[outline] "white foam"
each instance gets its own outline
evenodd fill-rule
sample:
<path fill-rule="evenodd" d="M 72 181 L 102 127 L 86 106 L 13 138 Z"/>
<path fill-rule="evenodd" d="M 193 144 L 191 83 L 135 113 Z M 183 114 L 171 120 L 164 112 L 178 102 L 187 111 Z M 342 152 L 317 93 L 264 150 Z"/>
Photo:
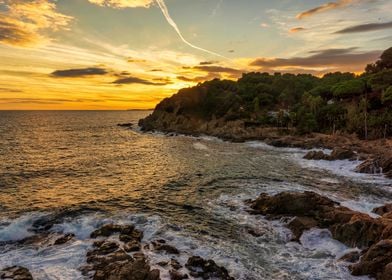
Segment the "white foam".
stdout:
<path fill-rule="evenodd" d="M 195 142 L 197 143 L 193 143 L 193 148 L 197 150 L 205 150 L 205 151 L 209 149 L 206 145 L 201 143 L 202 142 Z"/>
<path fill-rule="evenodd" d="M 0 241 L 15 241 L 23 239 L 33 235 L 33 233 L 29 230 L 36 219 L 37 219 L 43 214 L 35 213 L 29 213 L 31 214 L 26 214 L 17 218 L 12 220 L 10 219 L 4 219 L 0 220 Z"/>

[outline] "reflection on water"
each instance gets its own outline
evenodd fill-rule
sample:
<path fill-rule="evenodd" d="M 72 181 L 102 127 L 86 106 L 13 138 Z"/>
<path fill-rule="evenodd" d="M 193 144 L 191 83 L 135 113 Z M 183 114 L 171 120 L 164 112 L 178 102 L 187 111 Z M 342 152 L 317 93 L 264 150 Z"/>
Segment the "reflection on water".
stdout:
<path fill-rule="evenodd" d="M 340 267 L 319 269 L 320 264 L 336 265 L 334 256 L 312 258 L 308 248 L 297 248 L 298 244 L 287 243 L 287 232 L 279 223 L 274 225 L 258 217 L 249 217 L 243 204 L 244 199 L 253 198 L 262 191 L 272 193 L 287 190 L 311 190 L 330 195 L 337 200 L 365 211 L 392 198 L 387 185 L 337 176 L 327 171 L 304 168 L 298 161 L 304 153 L 294 149 L 274 149 L 252 143 L 230 143 L 209 138 L 169 137 L 158 134 L 143 134 L 134 129 L 118 127 L 118 123 L 135 123 L 149 112 L 0 112 L 0 203 L 2 219 L 12 219 L 39 212 L 60 213 L 71 220 L 59 220 L 59 224 L 85 232 L 91 220 L 98 221 L 103 217 L 118 220 L 135 219 L 135 215 L 145 215 L 145 222 L 153 224 L 156 235 L 171 235 L 178 239 L 178 246 L 194 242 L 193 251 L 200 247 L 199 254 L 214 256 L 231 266 L 230 270 L 242 270 L 235 275 L 244 279 L 261 279 L 257 275 L 279 279 L 324 279 L 328 275 L 335 279 L 345 279 L 349 273 Z M 263 238 L 250 238 L 246 232 L 247 227 L 256 227 L 267 232 Z M 297 268 L 302 257 L 307 260 L 307 268 Z M 81 218 L 88 221 L 81 226 L 76 227 Z M 0 240 L 6 233 L 4 227 L 0 231 Z M 26 223 L 17 224 L 22 228 L 27 227 Z M 28 256 L 23 259 L 29 265 Z M 213 247 L 221 249 L 214 253 Z M 188 237 L 185 242 L 180 236 Z"/>

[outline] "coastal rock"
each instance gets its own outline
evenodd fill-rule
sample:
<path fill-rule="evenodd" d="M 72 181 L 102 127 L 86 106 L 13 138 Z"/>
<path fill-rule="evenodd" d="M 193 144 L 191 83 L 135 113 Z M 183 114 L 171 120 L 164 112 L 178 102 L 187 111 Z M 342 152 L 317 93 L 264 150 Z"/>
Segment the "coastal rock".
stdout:
<path fill-rule="evenodd" d="M 114 234 L 118 233 L 126 235 L 132 234 L 135 229 L 134 225 L 121 225 L 107 224 L 98 229 L 91 233 L 90 237 L 92 238 L 103 237 L 108 237 Z"/>
<path fill-rule="evenodd" d="M 227 270 L 223 267 L 218 266 L 213 260 L 205 260 L 202 258 L 198 256 L 194 256 L 189 258 L 185 266 L 187 267 L 190 272 L 190 275 L 194 277 L 199 277 L 205 279 L 213 279 L 230 280 L 234 280 L 234 278 L 230 276 Z"/>
<path fill-rule="evenodd" d="M 351 263 L 355 263 L 359 261 L 361 254 L 359 251 L 353 251 L 346 254 L 339 258 L 339 261 L 342 261 Z"/>
<path fill-rule="evenodd" d="M 382 216 L 388 213 L 392 212 L 392 202 L 391 204 L 387 204 L 383 206 L 377 207 L 372 210 L 372 212 L 377 214 L 381 216 Z"/>
<path fill-rule="evenodd" d="M 66 243 L 75 237 L 75 234 L 71 233 L 67 234 L 65 234 L 65 235 L 55 240 L 54 245 L 61 245 Z"/>
<path fill-rule="evenodd" d="M 334 148 L 330 156 L 329 155 L 329 160 L 344 160 L 346 159 L 353 160 L 357 159 L 357 154 L 354 152 L 352 150 L 338 147 L 337 147 L 335 148 Z"/>
<path fill-rule="evenodd" d="M 371 158 L 366 160 L 355 168 L 355 171 L 359 173 L 374 174 L 380 174 L 382 171 L 382 167 L 381 167 L 379 159 L 378 159 Z"/>
<path fill-rule="evenodd" d="M 11 266 L 13 267 L 8 267 L 2 270 L 0 270 L 0 279 L 27 280 L 33 280 L 33 278 L 31 274 L 28 269 L 20 266 Z"/>
<path fill-rule="evenodd" d="M 330 156 L 321 151 L 309 151 L 304 157 L 304 159 L 311 160 L 328 160 Z"/>
<path fill-rule="evenodd" d="M 187 274 L 183 274 L 175 270 L 171 270 L 169 271 L 170 277 L 170 279 L 173 280 L 180 280 L 189 279 L 189 276 Z"/>
<path fill-rule="evenodd" d="M 299 242 L 300 238 L 305 230 L 308 230 L 317 226 L 318 222 L 314 219 L 309 217 L 296 217 L 288 223 L 288 228 L 292 231 L 293 235 L 293 241 L 295 241 Z"/>
<path fill-rule="evenodd" d="M 370 247 L 368 251 L 361 257 L 360 262 L 352 266 L 351 265 L 352 274 L 356 276 L 367 275 L 373 276 L 377 279 L 391 279 L 392 274 L 390 274 L 391 270 L 392 260 L 392 240 L 383 240 Z"/>
<path fill-rule="evenodd" d="M 178 254 L 180 253 L 178 249 L 173 246 L 166 244 L 166 243 L 163 239 L 161 242 L 157 241 L 153 241 L 152 243 L 156 251 L 164 251 L 168 253 L 169 254 Z"/>

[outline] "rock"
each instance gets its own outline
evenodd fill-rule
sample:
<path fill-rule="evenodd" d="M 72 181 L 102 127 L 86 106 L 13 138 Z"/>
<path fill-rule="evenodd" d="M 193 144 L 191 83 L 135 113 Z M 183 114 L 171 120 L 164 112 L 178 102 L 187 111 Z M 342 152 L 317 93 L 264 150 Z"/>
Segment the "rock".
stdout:
<path fill-rule="evenodd" d="M 66 243 L 71 240 L 71 239 L 75 237 L 76 236 L 72 233 L 69 233 L 57 239 L 54 243 L 54 245 L 61 245 Z"/>
<path fill-rule="evenodd" d="M 133 124 L 131 123 L 120 123 L 116 125 L 120 127 L 132 128 L 133 126 Z"/>
<path fill-rule="evenodd" d="M 124 250 L 127 252 L 133 252 L 140 251 L 141 247 L 140 243 L 135 240 L 133 240 L 129 242 L 124 245 Z"/>
<path fill-rule="evenodd" d="M 270 196 L 266 194 L 261 194 L 256 200 L 251 202 L 251 208 L 255 210 L 258 214 L 277 216 L 312 216 L 314 213 L 323 211 L 327 207 L 334 207 L 337 203 L 329 199 L 319 195 L 313 192 L 295 193 L 287 192 L 283 192 L 274 196 Z"/>
<path fill-rule="evenodd" d="M 190 272 L 190 275 L 194 277 L 199 277 L 205 279 L 215 279 L 230 280 L 234 280 L 234 278 L 230 276 L 227 270 L 223 267 L 218 266 L 213 260 L 204 260 L 203 258 L 196 256 L 194 256 L 189 258 L 185 266 L 187 267 Z"/>
<path fill-rule="evenodd" d="M 116 233 L 125 234 L 125 235 L 130 234 L 132 234 L 135 228 L 133 225 L 121 225 L 107 224 L 98 229 L 91 233 L 90 237 L 92 238 L 103 237 L 108 237 Z"/>
<path fill-rule="evenodd" d="M 355 168 L 355 172 L 361 173 L 372 174 L 380 174 L 382 171 L 382 167 L 381 167 L 379 159 L 378 159 L 371 158 L 366 160 Z"/>
<path fill-rule="evenodd" d="M 392 271 L 392 263 L 388 263 L 390 264 L 386 265 L 383 272 L 379 278 L 379 280 L 389 280 L 391 279 Z"/>
<path fill-rule="evenodd" d="M 175 259 L 171 259 L 170 262 L 171 267 L 176 270 L 178 270 L 182 268 L 181 264 Z"/>
<path fill-rule="evenodd" d="M 293 241 L 297 241 L 297 243 L 305 230 L 308 230 L 317 226 L 317 221 L 312 218 L 308 217 L 296 217 L 290 221 L 288 225 L 288 228 L 292 231 L 293 235 Z"/>
<path fill-rule="evenodd" d="M 156 242 L 153 241 L 152 243 L 156 251 L 165 251 L 170 254 L 178 254 L 180 253 L 178 249 L 173 246 L 169 245 L 164 243 Z"/>
<path fill-rule="evenodd" d="M 121 233 L 119 237 L 119 240 L 123 242 L 129 242 L 134 240 L 140 242 L 142 240 L 143 236 L 143 232 L 135 229 L 131 232 L 127 233 Z"/>
<path fill-rule="evenodd" d="M 20 266 L 11 266 L 13 267 L 8 267 L 0 271 L 0 279 L 5 279 L 24 280 L 33 280 L 33 278 L 31 274 L 28 269 Z"/>
<path fill-rule="evenodd" d="M 381 216 L 383 216 L 385 214 L 392 212 L 392 202 L 391 204 L 387 204 L 383 206 L 377 207 L 372 210 L 372 212 L 377 214 Z"/>
<path fill-rule="evenodd" d="M 328 155 L 321 151 L 310 151 L 303 157 L 304 159 L 313 160 L 329 160 L 329 155 Z"/>
<path fill-rule="evenodd" d="M 170 277 L 170 279 L 173 280 L 180 280 L 187 279 L 190 277 L 186 274 L 183 274 L 175 270 L 171 270 L 169 271 Z"/>
<path fill-rule="evenodd" d="M 357 158 L 357 154 L 354 152 L 352 150 L 338 147 L 334 148 L 330 156 L 329 155 L 329 160 L 343 160 L 347 159 L 352 160 L 356 160 Z"/>
<path fill-rule="evenodd" d="M 391 279 L 392 274 L 386 275 L 391 271 L 392 255 L 392 240 L 383 240 L 370 247 L 368 251 L 361 257 L 360 262 L 350 267 L 354 276 L 369 275 L 375 277 L 378 279 Z"/>
<path fill-rule="evenodd" d="M 342 261 L 351 263 L 355 263 L 359 261 L 361 254 L 359 251 L 352 251 L 344 255 L 340 258 L 339 257 L 339 261 Z"/>

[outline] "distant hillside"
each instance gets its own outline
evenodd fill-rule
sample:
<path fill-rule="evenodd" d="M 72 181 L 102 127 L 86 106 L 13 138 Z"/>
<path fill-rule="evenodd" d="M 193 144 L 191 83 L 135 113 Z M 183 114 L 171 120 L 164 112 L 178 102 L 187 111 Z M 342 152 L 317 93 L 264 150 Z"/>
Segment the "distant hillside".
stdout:
<path fill-rule="evenodd" d="M 222 80 L 217 79 L 199 84 L 195 87 L 183 89 L 176 94 L 158 104 L 153 113 L 139 123 L 143 130 L 156 130 L 196 134 L 201 133 L 232 138 L 237 135 L 247 138 L 257 138 L 258 133 L 270 129 L 279 129 L 280 133 L 303 134 L 312 132 L 331 133 L 338 131 L 351 134 L 355 133 L 361 138 L 373 139 L 392 136 L 392 47 L 385 51 L 377 62 L 368 65 L 363 75 L 357 76 L 351 73 L 343 73 L 339 72 L 327 74 L 321 78 L 306 74 L 286 74 L 250 73 L 244 74 L 238 81 Z"/>

